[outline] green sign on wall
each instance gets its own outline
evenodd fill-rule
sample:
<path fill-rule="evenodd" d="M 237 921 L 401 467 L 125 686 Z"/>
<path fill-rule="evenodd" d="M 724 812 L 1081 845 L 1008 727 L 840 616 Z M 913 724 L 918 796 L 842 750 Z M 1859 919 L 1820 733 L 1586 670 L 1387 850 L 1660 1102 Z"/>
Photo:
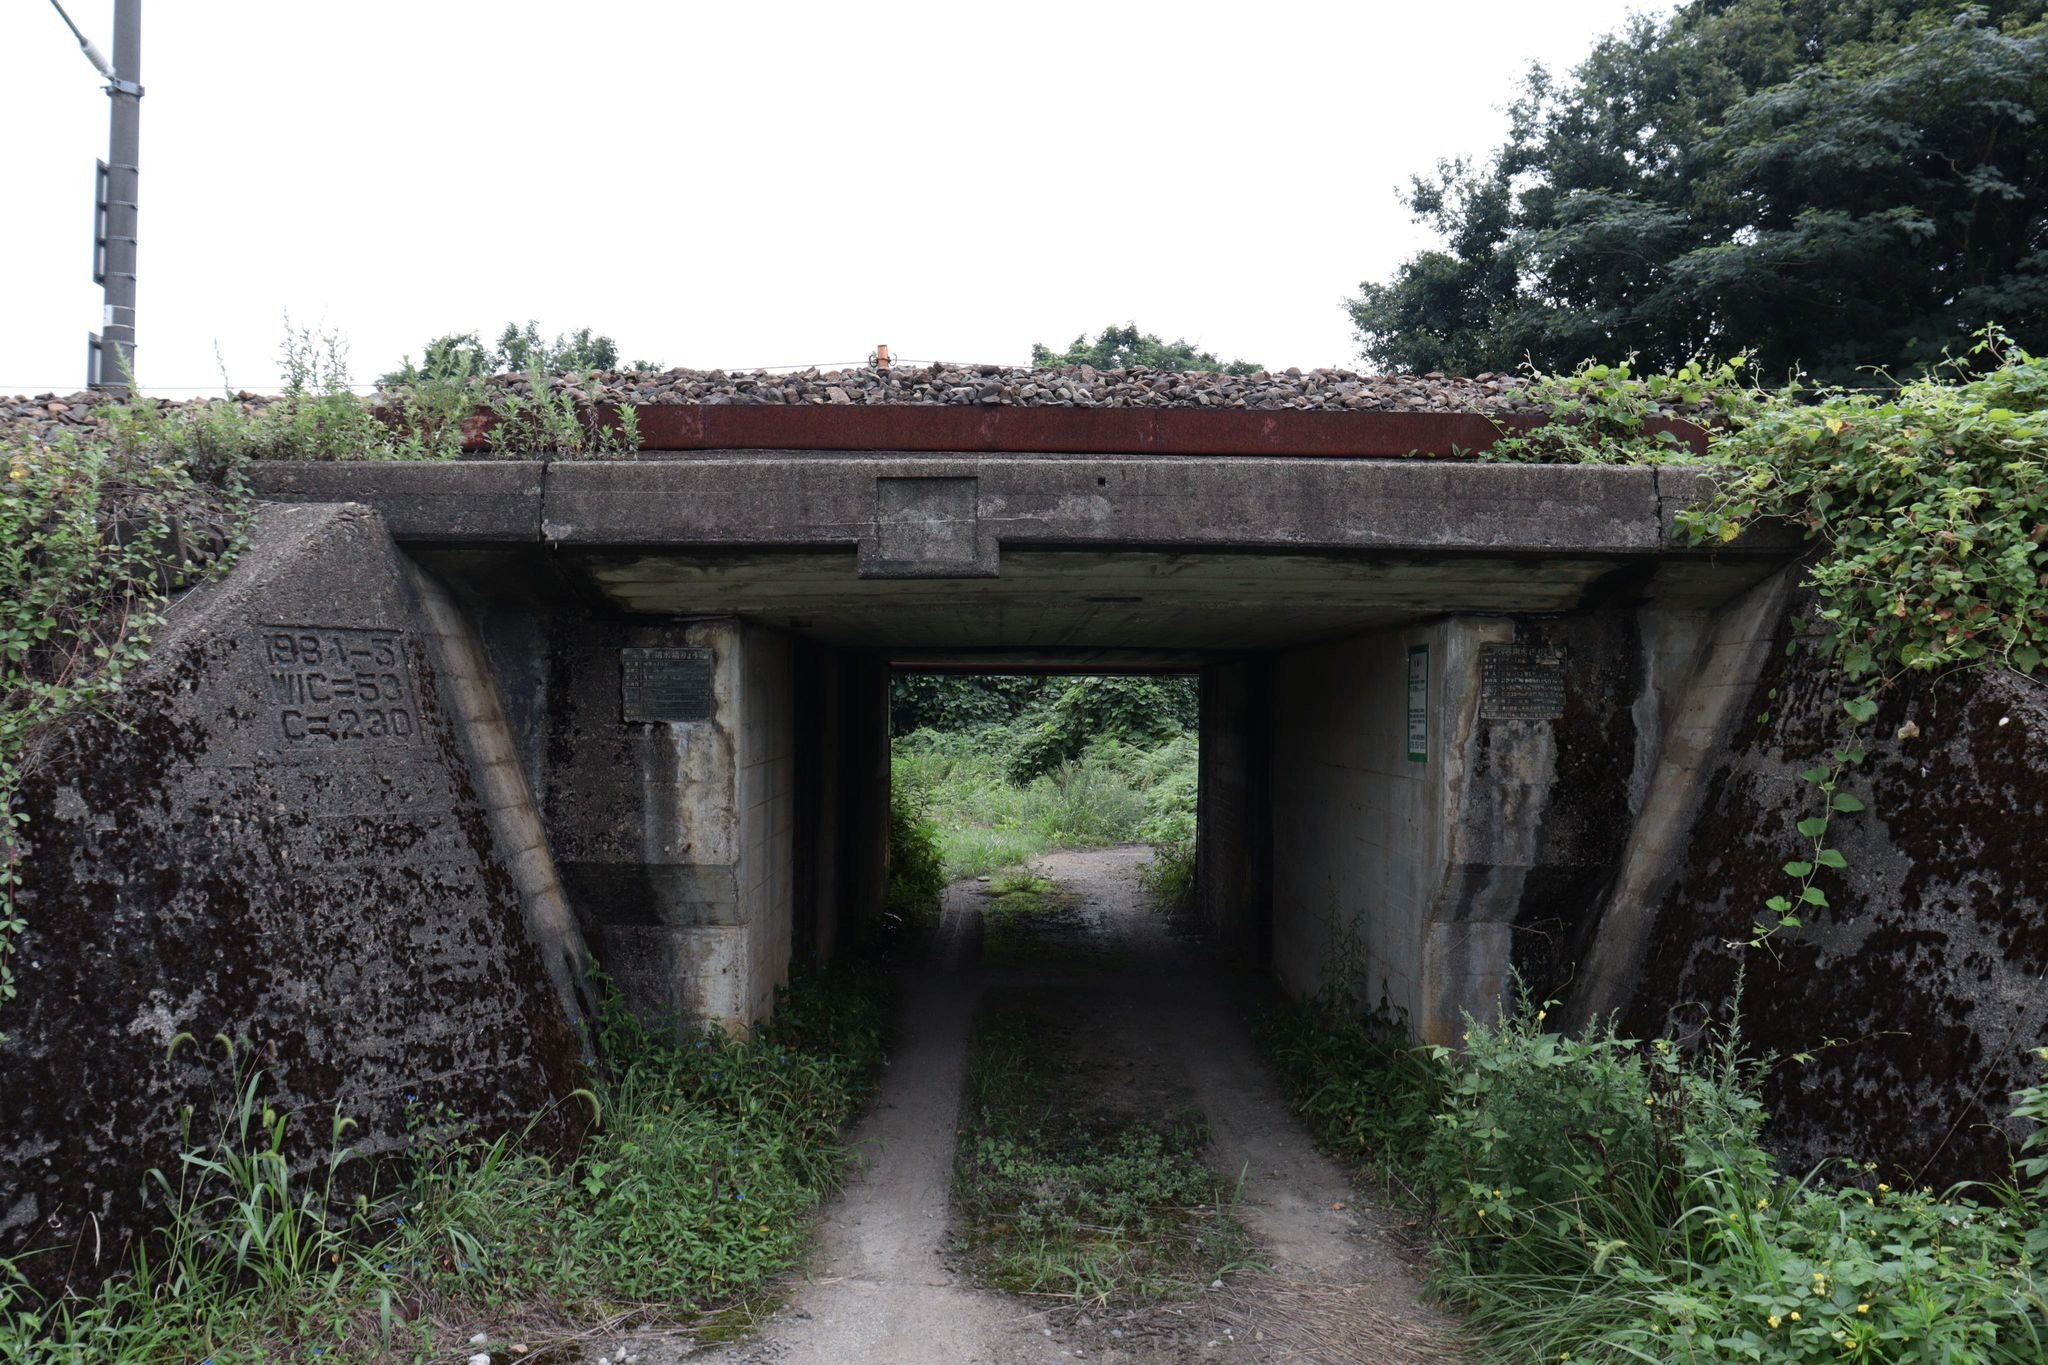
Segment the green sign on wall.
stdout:
<path fill-rule="evenodd" d="M 1429 739 L 1428 684 L 1428 645 L 1412 645 L 1408 651 L 1407 682 L 1407 739 L 1408 759 L 1417 762 L 1427 762 Z"/>

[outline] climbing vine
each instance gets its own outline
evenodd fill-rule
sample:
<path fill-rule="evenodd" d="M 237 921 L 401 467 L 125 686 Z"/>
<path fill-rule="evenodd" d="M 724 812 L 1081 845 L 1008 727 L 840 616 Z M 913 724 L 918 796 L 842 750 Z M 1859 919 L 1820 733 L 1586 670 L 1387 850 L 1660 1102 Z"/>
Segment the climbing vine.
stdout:
<path fill-rule="evenodd" d="M 145 656 L 167 595 L 230 551 L 239 519 L 238 479 L 227 477 L 217 486 L 195 482 L 190 450 L 162 458 L 107 440 L 82 441 L 71 435 L 51 443 L 23 441 L 0 450 L 5 479 L 0 479 L 0 1010 L 18 995 L 14 955 L 25 924 L 16 901 L 18 853 L 29 819 L 19 800 L 41 735 L 58 722 L 102 704 Z"/>
<path fill-rule="evenodd" d="M 1790 523 L 1816 544 L 1805 577 L 1821 606 L 1803 641 L 1830 659 L 1848 692 L 1841 711 L 1853 731 L 1876 715 L 1876 697 L 1907 673 L 1999 665 L 2036 675 L 2048 650 L 2048 366 L 1993 327 L 1978 333 L 1971 351 L 1922 379 L 1864 389 L 1764 390 L 1750 382 L 1746 357 L 1692 363 L 1669 375 L 1636 373 L 1630 365 L 1586 364 L 1570 375 L 1535 376 L 1531 395 L 1553 414 L 1549 425 L 1506 435 L 1487 453 L 1490 459 L 1556 462 L 1695 464 L 1715 475 L 1715 493 L 1677 515 L 1678 528 L 1697 544 L 1729 543 L 1760 522 Z M 1809 846 L 1783 867 L 1790 885 L 1764 902 L 1776 923 L 1757 926 L 1755 942 L 1800 923 L 1801 911 L 1828 905 L 1818 874 L 1847 864 L 1826 839 L 1834 816 L 1862 811 L 1863 802 L 1841 784 L 1866 753 L 1851 735 L 1822 763 L 1801 774 L 1822 800 L 1796 827 Z M 1653 419 L 1677 416 L 1698 421 L 1708 432 L 1704 454 Z"/>
<path fill-rule="evenodd" d="M 2034 674 L 2048 648 L 2048 364 L 1988 328 L 1969 355 L 1941 374 L 1883 391 L 1824 391 L 1804 403 L 1789 393 L 1765 398 L 1710 444 L 1708 459 L 1720 475 L 1718 495 L 1681 515 L 1680 525 L 1701 540 L 1730 540 L 1755 521 L 1776 518 L 1796 524 L 1822 546 L 1807 579 L 1822 601 L 1820 642 L 1848 680 L 1880 690 L 1903 670 L 1934 671 L 1961 665 L 2002 664 Z"/>

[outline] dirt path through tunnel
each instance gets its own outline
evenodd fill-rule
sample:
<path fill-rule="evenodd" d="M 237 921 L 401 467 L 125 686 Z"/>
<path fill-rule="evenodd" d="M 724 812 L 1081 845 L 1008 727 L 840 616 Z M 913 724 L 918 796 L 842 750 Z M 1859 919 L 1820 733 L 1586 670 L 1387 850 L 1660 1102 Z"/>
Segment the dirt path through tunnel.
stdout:
<path fill-rule="evenodd" d="M 1418 1300 L 1419 1279 L 1397 1252 L 1392 1215 L 1357 1203 L 1343 1173 L 1314 1150 L 1254 1048 L 1241 1009 L 1215 967 L 1150 907 L 1138 879 L 1145 848 L 1049 854 L 1031 865 L 1074 899 L 1052 952 L 984 953 L 983 890 L 970 881 L 950 887 L 932 956 L 906 973 L 900 1038 L 871 1107 L 849 1136 L 861 1162 L 842 1194 L 824 1209 L 808 1271 L 754 1339 L 691 1358 L 737 1365 L 885 1362 L 1009 1365 L 1083 1359 L 1130 1365 L 1207 1361 L 1372 1362 L 1377 1365 L 1454 1360 L 1452 1324 Z M 1089 1308 L 980 1290 L 958 1268 L 948 1200 L 970 1027 L 983 997 L 1004 991 L 1053 991 L 1087 1028 L 1115 1082 L 1140 1097 L 1186 1097 L 1205 1112 L 1212 1136 L 1207 1162 L 1230 1181 L 1243 1176 L 1236 1214 L 1255 1239 L 1264 1270 L 1229 1275 L 1224 1286 L 1181 1302 L 1126 1309 Z M 674 1358 L 672 1348 L 646 1338 L 609 1347 L 612 1361 L 631 1351 L 641 1363 Z"/>

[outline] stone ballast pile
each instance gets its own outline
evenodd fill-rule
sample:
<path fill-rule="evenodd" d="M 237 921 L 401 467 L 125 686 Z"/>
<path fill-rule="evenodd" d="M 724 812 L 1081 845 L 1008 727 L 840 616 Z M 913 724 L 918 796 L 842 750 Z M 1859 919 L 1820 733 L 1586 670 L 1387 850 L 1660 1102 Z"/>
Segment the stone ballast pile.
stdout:
<path fill-rule="evenodd" d="M 67 430 L 84 436 L 96 433 L 102 425 L 102 408 L 119 400 L 101 392 L 81 391 L 63 395 L 48 393 L 32 397 L 0 397 L 0 435 L 17 436 L 26 431 L 36 440 L 51 441 Z M 147 400 L 159 414 L 189 407 L 200 407 L 232 401 L 245 412 L 253 412 L 282 401 L 281 396 L 240 392 L 226 398 L 206 398 L 181 401 L 157 398 Z"/>
<path fill-rule="evenodd" d="M 1471 412 L 1535 412 L 1526 395 L 1526 381 L 1513 375 L 1487 373 L 1466 380 L 1441 374 L 1368 376 L 1341 369 L 1288 370 L 1240 375 L 1133 368 L 1100 370 L 1085 364 L 1036 369 L 988 364 L 935 364 L 784 373 L 675 370 L 655 373 L 603 372 L 584 383 L 579 376 L 555 376 L 552 387 L 584 401 L 654 405 L 965 405 L 1114 408 L 1205 408 L 1275 410 Z M 523 395 L 531 392 L 527 375 L 492 375 L 487 386 Z"/>
<path fill-rule="evenodd" d="M 678 369 L 648 373 L 617 371 L 551 376 L 552 390 L 586 403 L 653 405 L 968 405 L 1103 408 L 1197 408 L 1250 410 L 1528 413 L 1540 410 L 1526 396 L 1527 380 L 1494 372 L 1463 379 L 1442 374 L 1366 376 L 1343 369 L 1292 369 L 1246 375 L 1073 365 L 1039 369 L 989 364 L 898 365 L 886 370 L 870 367 L 783 373 Z M 48 440 L 66 429 L 84 432 L 98 427 L 106 394 L 80 392 L 0 398 L 0 430 Z M 227 401 L 251 412 L 281 400 L 277 396 L 240 392 L 222 399 L 152 400 L 159 411 Z M 508 373 L 481 380 L 481 407 L 495 394 L 530 396 L 530 376 Z"/>

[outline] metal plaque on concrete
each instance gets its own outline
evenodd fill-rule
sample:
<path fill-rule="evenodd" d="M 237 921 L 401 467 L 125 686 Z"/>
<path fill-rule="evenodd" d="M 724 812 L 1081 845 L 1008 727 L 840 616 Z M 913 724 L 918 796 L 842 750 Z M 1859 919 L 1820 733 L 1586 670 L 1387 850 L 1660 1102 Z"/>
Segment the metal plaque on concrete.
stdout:
<path fill-rule="evenodd" d="M 1426 762 L 1428 757 L 1428 645 L 1410 646 L 1407 661 L 1407 755 L 1410 761 Z"/>
<path fill-rule="evenodd" d="M 1487 719 L 1558 720 L 1563 714 L 1566 700 L 1565 651 L 1554 647 L 1516 644 L 1483 645 L 1481 652 L 1481 717 Z"/>
<path fill-rule="evenodd" d="M 663 647 L 621 649 L 622 717 L 627 722 L 703 722 L 714 717 L 714 651 L 699 647 Z"/>

